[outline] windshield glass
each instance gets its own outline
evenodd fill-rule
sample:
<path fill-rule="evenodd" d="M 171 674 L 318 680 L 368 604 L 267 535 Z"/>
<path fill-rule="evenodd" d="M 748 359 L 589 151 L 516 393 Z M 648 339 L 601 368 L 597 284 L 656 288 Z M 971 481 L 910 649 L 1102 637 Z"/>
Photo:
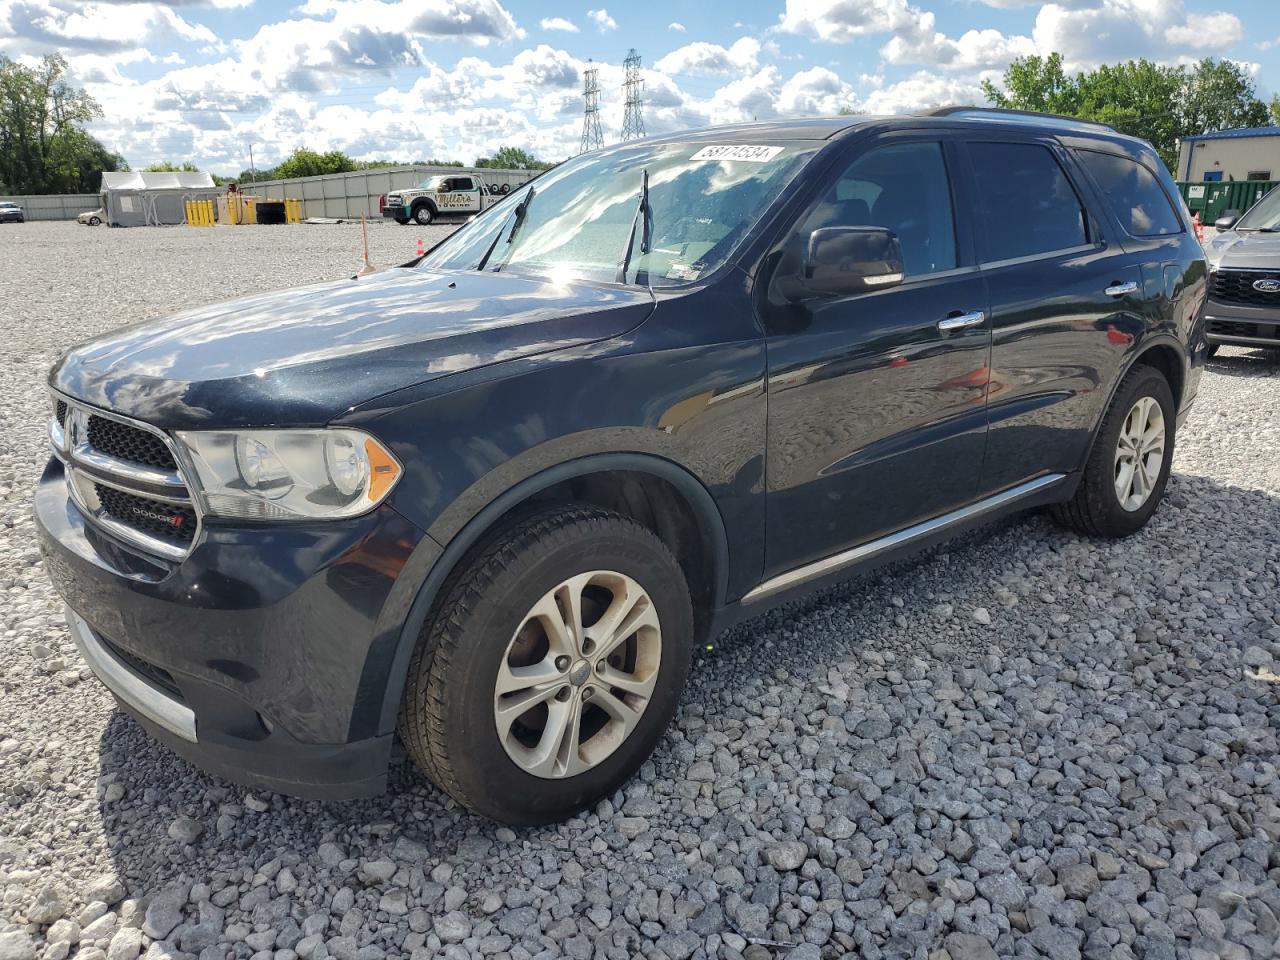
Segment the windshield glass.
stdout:
<path fill-rule="evenodd" d="M 1280 189 L 1274 189 L 1252 207 L 1237 223 L 1236 230 L 1280 230 Z"/>
<path fill-rule="evenodd" d="M 629 145 L 583 155 L 554 168 L 505 199 L 429 253 L 422 263 L 427 268 L 470 269 L 502 270 L 569 280 L 615 281 L 629 242 L 633 243 L 625 281 L 670 286 L 698 280 L 724 263 L 751 227 L 822 144 L 809 141 L 736 144 L 691 142 Z M 638 213 L 645 174 L 648 178 L 650 250 L 642 251 L 643 219 Z M 509 236 L 522 207 L 524 212 L 514 237 Z"/>

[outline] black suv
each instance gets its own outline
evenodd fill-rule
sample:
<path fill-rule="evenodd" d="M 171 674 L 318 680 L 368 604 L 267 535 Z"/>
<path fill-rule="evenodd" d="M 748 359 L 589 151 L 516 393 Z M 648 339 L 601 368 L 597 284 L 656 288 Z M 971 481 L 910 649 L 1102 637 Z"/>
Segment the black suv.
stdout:
<path fill-rule="evenodd" d="M 521 188 L 406 268 L 211 306 L 101 337 L 69 351 L 50 373 L 52 457 L 34 495 L 44 552 L 83 656 L 129 712 L 183 756 L 230 779 L 304 796 L 351 797 L 383 790 L 394 735 L 432 781 L 468 808 L 513 824 L 560 819 L 617 789 L 650 754 L 676 710 L 695 646 L 736 621 L 1007 512 L 1048 504 L 1063 523 L 1090 536 L 1122 537 L 1143 527 L 1165 491 L 1175 434 L 1196 392 L 1207 348 L 1201 326 L 1207 266 L 1166 171 L 1150 147 L 1100 126 L 1033 115 L 955 108 L 924 116 L 759 123 L 627 143 L 574 158 Z"/>

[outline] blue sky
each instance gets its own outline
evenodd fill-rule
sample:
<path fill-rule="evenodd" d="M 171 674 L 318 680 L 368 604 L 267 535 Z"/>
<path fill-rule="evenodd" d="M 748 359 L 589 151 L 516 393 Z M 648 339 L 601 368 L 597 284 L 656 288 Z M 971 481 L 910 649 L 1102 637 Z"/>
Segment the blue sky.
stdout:
<path fill-rule="evenodd" d="M 576 151 L 581 125 L 581 71 L 591 59 L 600 69 L 605 140 L 616 139 L 622 117 L 621 61 L 631 46 L 639 50 L 645 67 L 647 128 L 651 133 L 747 119 L 837 112 L 842 107 L 877 113 L 907 112 L 945 103 L 981 102 L 980 82 L 998 77 L 1013 56 L 1057 50 L 1076 68 L 1142 55 L 1169 64 L 1225 56 L 1248 65 L 1265 97 L 1280 90 L 1280 23 L 1274 16 L 1275 0 L 880 0 L 740 0 L 734 3 L 554 4 L 504 0 L 182 0 L 146 3 L 109 0 L 0 0 L 0 53 L 26 60 L 54 50 L 68 57 L 74 76 L 102 103 L 106 115 L 94 132 L 137 167 L 161 159 L 190 160 L 221 173 L 245 168 L 250 142 L 260 165 L 270 165 L 299 145 L 342 150 L 361 158 L 454 158 L 468 161 L 508 143 L 556 160 Z"/>

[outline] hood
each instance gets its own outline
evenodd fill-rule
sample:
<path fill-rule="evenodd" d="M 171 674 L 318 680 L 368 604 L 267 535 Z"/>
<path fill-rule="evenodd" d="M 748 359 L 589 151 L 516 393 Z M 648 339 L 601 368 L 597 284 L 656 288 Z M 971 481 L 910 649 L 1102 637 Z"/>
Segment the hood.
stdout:
<path fill-rule="evenodd" d="M 187 311 L 169 318 L 112 332 L 71 349 L 50 373 L 51 386 L 71 396 L 165 428 L 182 428 L 324 424 L 357 404 L 392 391 L 478 367 L 618 336 L 638 325 L 654 307 L 648 290 L 557 282 L 502 273 L 457 272 L 439 273 L 418 269 L 392 269 L 380 274 L 270 293 Z"/>
<path fill-rule="evenodd" d="M 1210 266 L 1226 268 L 1259 268 L 1280 270 L 1280 233 L 1267 233 L 1229 230 L 1212 237 L 1203 244 Z"/>

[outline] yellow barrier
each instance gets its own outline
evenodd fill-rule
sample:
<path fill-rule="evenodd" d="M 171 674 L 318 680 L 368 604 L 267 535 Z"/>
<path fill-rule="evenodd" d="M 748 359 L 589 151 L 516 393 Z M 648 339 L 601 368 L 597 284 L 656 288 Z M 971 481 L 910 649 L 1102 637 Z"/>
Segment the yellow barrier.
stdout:
<path fill-rule="evenodd" d="M 214 204 L 213 200 L 187 200 L 185 206 L 186 223 L 191 226 L 214 226 L 216 222 Z"/>

